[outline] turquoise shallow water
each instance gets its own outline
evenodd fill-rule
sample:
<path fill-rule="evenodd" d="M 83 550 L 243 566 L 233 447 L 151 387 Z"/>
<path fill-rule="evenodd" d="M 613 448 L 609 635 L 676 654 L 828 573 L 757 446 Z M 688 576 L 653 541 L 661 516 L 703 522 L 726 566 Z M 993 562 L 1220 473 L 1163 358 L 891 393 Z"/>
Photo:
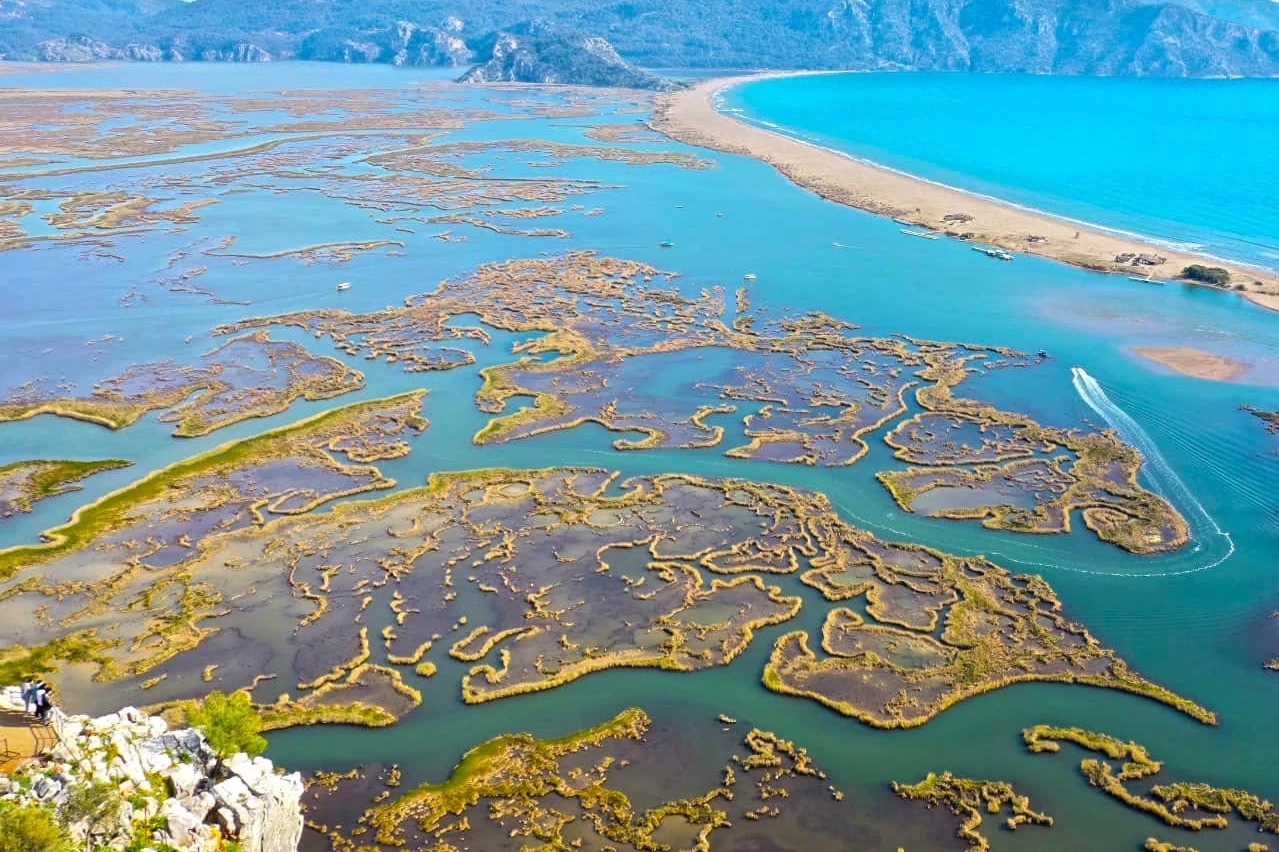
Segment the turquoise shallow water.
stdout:
<path fill-rule="evenodd" d="M 427 386 L 430 429 L 387 472 L 409 487 L 436 471 L 492 466 L 601 465 L 636 474 L 678 472 L 746 477 L 824 491 L 849 519 L 882 535 L 963 553 L 984 553 L 1013 569 L 1043 573 L 1071 613 L 1145 675 L 1220 712 L 1222 726 L 1210 729 L 1155 703 L 1108 691 L 1045 684 L 1014 687 L 966 701 L 916 731 L 878 732 L 805 700 L 772 695 L 758 681 L 771 643 L 788 625 L 761 631 L 750 650 L 728 667 L 691 674 L 611 670 L 550 691 L 473 707 L 463 705 L 455 687 L 458 668 L 446 658 L 419 712 L 388 730 L 318 729 L 274 734 L 270 755 L 290 767 L 344 769 L 356 762 L 399 762 L 409 781 L 443 778 L 462 752 L 490 736 L 515 729 L 556 735 L 589 726 L 627 706 L 645 706 L 660 724 L 675 725 L 727 713 L 806 745 L 857 806 L 881 815 L 887 835 L 913 840 L 909 812 L 896 807 L 886 783 L 940 771 L 1010 780 L 1058 819 L 1052 830 L 995 831 L 996 850 L 1137 849 L 1150 833 L 1207 850 L 1244 848 L 1239 836 L 1199 836 L 1175 832 L 1090 790 L 1077 771 L 1078 756 L 1030 757 L 1018 739 L 1021 728 L 1036 723 L 1079 725 L 1138 740 L 1169 763 L 1168 777 L 1205 780 L 1279 798 L 1279 750 L 1273 737 L 1279 678 L 1260 664 L 1279 651 L 1265 617 L 1279 606 L 1277 497 L 1279 442 L 1236 407 L 1243 403 L 1279 409 L 1279 318 L 1226 294 L 1173 286 L 1154 289 L 1029 258 L 995 265 L 959 244 L 904 239 L 890 222 L 817 199 L 750 159 L 717 155 L 714 171 L 575 160 L 553 171 L 602 180 L 611 187 L 585 199 L 607 210 L 598 218 L 569 214 L 548 221 L 572 231 L 570 240 L 537 240 L 470 229 L 466 243 L 442 243 L 421 230 L 405 239 L 404 257 L 365 254 L 338 268 L 286 259 L 241 265 L 210 259 L 209 287 L 252 305 L 213 305 L 197 297 L 150 291 L 152 299 L 123 310 L 117 298 L 163 265 L 168 253 L 200 236 L 240 235 L 242 249 L 266 253 L 329 240 L 391 236 L 378 211 L 356 209 L 315 193 L 275 194 L 261 187 L 226 195 L 185 233 L 118 238 L 119 262 L 86 257 L 76 246 L 50 246 L 0 253 L 9 310 L 0 316 L 0 385 L 6 388 L 35 373 L 92 380 L 145 357 L 189 357 L 188 337 L 241 317 L 321 306 L 373 311 L 489 261 L 578 247 L 643 260 L 679 273 L 688 292 L 719 283 L 735 288 L 747 270 L 759 274 L 752 295 L 760 304 L 826 312 L 861 324 L 866 332 L 1049 350 L 1053 358 L 1032 369 L 1004 371 L 972 384 L 966 392 L 1062 426 L 1102 421 L 1072 384 L 1071 366 L 1083 367 L 1151 441 L 1152 452 L 1189 491 L 1169 494 L 1191 519 L 1197 540 L 1180 553 L 1143 560 L 1102 545 L 1086 533 L 1029 538 L 900 513 L 873 476 L 898 462 L 874 436 L 868 458 L 846 469 L 731 461 L 715 450 L 617 453 L 604 430 L 590 427 L 496 447 L 474 448 L 469 438 L 486 422 L 471 403 L 480 380 L 474 369 L 413 376 L 385 363 L 358 361 L 369 385 L 343 402 Z M 47 417 L 0 426 L 0 463 L 43 456 L 125 457 L 138 466 L 104 475 L 0 528 L 0 546 L 32 540 L 83 502 L 192 453 L 325 409 L 334 403 L 301 403 L 283 414 L 180 442 L 152 417 L 120 433 Z M 1131 346 L 1192 345 L 1256 364 L 1239 384 L 1208 383 L 1171 374 L 1132 355 Z M 549 138 L 584 142 L 580 118 L 474 124 L 460 138 Z M 546 173 L 508 156 L 493 165 L 503 174 Z M 478 365 L 501 361 L 513 339 L 498 335 Z M 820 603 L 807 593 L 803 626 L 815 626 Z M 270 86 L 284 86 L 292 66 L 271 69 Z M 151 171 L 112 173 L 111 181 L 127 185 Z M 109 331 L 124 342 L 85 347 Z M 333 283 L 355 281 L 352 291 L 337 295 Z M 267 86 L 249 77 L 246 90 Z"/>
<path fill-rule="evenodd" d="M 1273 140 L 1279 138 L 1279 80 L 1177 80 L 1009 75 L 868 73 L 767 80 L 735 88 L 725 95 L 725 104 L 757 122 L 784 128 L 788 133 L 930 179 L 1074 219 L 1155 238 L 1183 248 L 1279 270 L 1279 161 L 1273 155 Z"/>

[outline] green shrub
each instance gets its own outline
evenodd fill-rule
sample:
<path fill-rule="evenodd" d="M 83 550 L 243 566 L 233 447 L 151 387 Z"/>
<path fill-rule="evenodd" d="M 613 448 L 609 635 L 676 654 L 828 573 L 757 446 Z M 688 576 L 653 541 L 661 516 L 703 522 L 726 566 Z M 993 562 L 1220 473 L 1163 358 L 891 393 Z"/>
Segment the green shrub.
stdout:
<path fill-rule="evenodd" d="M 253 755 L 261 754 L 267 746 L 267 740 L 261 736 L 262 722 L 247 692 L 239 691 L 229 695 L 214 691 L 202 701 L 193 702 L 188 711 L 189 723 L 203 730 L 208 743 L 223 760 L 238 751 Z"/>
<path fill-rule="evenodd" d="M 53 813 L 48 810 L 34 805 L 20 806 L 0 805 L 0 852 L 77 852 L 77 847 L 70 835 L 68 829 L 57 821 Z"/>
<path fill-rule="evenodd" d="M 1229 270 L 1219 267 L 1209 267 L 1198 264 L 1193 264 L 1182 269 L 1181 277 L 1190 280 L 1221 286 L 1229 284 L 1231 277 Z"/>
<path fill-rule="evenodd" d="M 60 811 L 63 820 L 68 824 L 73 824 L 87 819 L 90 831 L 99 829 L 106 820 L 114 817 L 119 799 L 117 789 L 113 784 L 102 782 L 98 783 L 75 785 L 68 790 L 67 798 Z"/>

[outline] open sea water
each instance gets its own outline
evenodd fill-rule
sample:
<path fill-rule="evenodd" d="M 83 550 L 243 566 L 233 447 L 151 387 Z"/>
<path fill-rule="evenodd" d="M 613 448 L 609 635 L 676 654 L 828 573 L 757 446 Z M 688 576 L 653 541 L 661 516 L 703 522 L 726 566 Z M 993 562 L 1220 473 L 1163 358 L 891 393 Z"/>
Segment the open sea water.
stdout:
<path fill-rule="evenodd" d="M 938 73 L 859 73 L 765 80 L 736 88 L 725 94 L 725 107 L 756 123 L 921 177 L 1113 230 L 1143 235 L 1177 248 L 1279 270 L 1279 158 L 1274 155 L 1279 133 L 1279 80 L 1199 80 Z"/>

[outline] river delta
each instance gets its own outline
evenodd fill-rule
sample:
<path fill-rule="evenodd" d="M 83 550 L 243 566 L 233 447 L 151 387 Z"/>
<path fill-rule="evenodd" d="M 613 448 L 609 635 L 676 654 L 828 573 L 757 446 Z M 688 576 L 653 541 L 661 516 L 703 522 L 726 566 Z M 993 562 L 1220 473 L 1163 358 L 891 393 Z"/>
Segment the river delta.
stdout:
<path fill-rule="evenodd" d="M 903 239 L 891 222 L 814 198 L 757 162 L 676 143 L 648 129 L 649 96 L 577 89 L 462 87 L 408 71 L 332 68 L 322 89 L 310 65 L 282 65 L 283 84 L 254 69 L 223 69 L 167 89 L 138 85 L 136 68 L 105 69 L 93 83 L 31 72 L 6 76 L 0 163 L 0 268 L 15 286 L 0 331 L 9 356 L 0 363 L 0 665 L 8 676 L 46 672 L 70 709 L 94 713 L 133 703 L 176 714 L 207 691 L 249 689 L 271 732 L 271 757 L 310 774 L 305 849 L 867 849 L 1279 848 L 1272 718 L 1279 691 L 1279 584 L 1266 557 L 1279 537 L 1273 498 L 1275 389 L 1155 373 L 1133 345 L 1196 345 L 1221 332 L 1248 354 L 1279 351 L 1273 316 L 1220 293 L 1147 291 L 1031 257 L 996 265 L 962 247 Z M 1132 339 L 1130 317 L 1160 317 L 1165 340 Z M 1078 290 L 1106 312 L 1058 310 Z"/>

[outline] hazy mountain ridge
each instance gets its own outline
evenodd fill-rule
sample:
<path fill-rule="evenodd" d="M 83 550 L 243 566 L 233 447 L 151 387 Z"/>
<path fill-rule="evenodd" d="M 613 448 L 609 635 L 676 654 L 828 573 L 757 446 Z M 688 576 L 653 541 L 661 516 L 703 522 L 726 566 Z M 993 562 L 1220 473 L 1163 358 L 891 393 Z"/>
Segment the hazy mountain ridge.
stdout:
<path fill-rule="evenodd" d="M 494 43 L 498 32 L 518 32 L 527 21 L 540 20 L 579 35 L 577 55 L 557 45 L 552 62 L 582 69 L 592 63 L 586 37 L 605 38 L 626 60 L 650 67 L 882 68 L 1185 76 L 1279 76 L 1279 9 L 1265 0 L 1192 0 L 1155 4 L 1131 0 L 785 0 L 628 0 L 605 4 L 574 0 L 280 0 L 271 3 L 219 0 L 0 0 L 0 59 L 79 62 L 92 59 L 247 61 L 294 59 L 422 65 L 468 65 Z"/>

